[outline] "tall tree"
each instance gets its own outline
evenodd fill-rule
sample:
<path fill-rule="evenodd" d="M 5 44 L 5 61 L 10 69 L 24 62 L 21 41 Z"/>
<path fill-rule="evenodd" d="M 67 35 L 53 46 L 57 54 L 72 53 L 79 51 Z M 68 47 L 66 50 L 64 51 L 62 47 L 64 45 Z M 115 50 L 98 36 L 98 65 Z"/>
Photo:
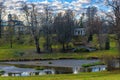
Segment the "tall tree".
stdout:
<path fill-rule="evenodd" d="M 46 52 L 51 52 L 52 50 L 52 30 L 51 32 L 53 25 L 53 18 L 52 11 L 50 7 L 46 6 L 44 9 L 44 14 L 45 12 L 44 17 L 43 24 L 44 22 L 43 26 L 43 30 L 44 34 L 46 40 L 45 47 Z"/>
<path fill-rule="evenodd" d="M 8 16 L 8 28 L 7 32 L 8 30 L 8 35 L 10 44 L 10 48 L 14 47 L 13 46 L 13 41 L 14 29 L 14 22 L 12 18 L 12 15 L 10 13 Z"/>
<path fill-rule="evenodd" d="M 118 0 L 106 0 L 108 4 L 108 6 L 112 7 L 113 15 L 112 16 L 108 15 L 107 16 L 112 18 L 113 22 L 112 20 L 112 23 L 114 27 L 114 33 L 115 33 L 117 38 L 115 39 L 119 42 L 118 43 L 120 47 L 120 1 Z M 120 48 L 119 49 L 120 51 Z"/>
<path fill-rule="evenodd" d="M 99 19 L 101 18 L 97 16 L 94 21 L 95 25 L 94 23 L 95 31 L 97 32 L 95 32 L 97 36 L 98 45 L 100 46 L 98 46 L 100 50 L 103 50 L 104 49 L 104 45 L 106 36 L 103 31 L 103 20 Z"/>
<path fill-rule="evenodd" d="M 97 10 L 97 8 L 93 6 L 91 8 L 91 6 L 87 8 L 87 12 L 86 12 L 88 19 L 88 35 L 89 33 L 88 38 L 88 42 L 91 41 L 92 41 L 93 37 L 94 24 L 94 20 Z"/>
<path fill-rule="evenodd" d="M 58 42 L 62 44 L 62 51 L 65 51 L 66 47 L 65 45 L 66 45 L 71 41 L 73 33 L 72 30 L 73 32 L 74 20 L 74 16 L 72 11 L 71 10 L 67 10 L 65 13 L 65 14 L 60 13 L 55 17 L 54 24 L 56 29 L 57 39 L 58 37 Z"/>
<path fill-rule="evenodd" d="M 107 13 L 107 17 L 108 17 L 113 21 L 109 22 L 113 25 L 113 30 L 116 35 L 116 39 L 118 43 L 118 50 L 120 50 L 120 0 L 105 0 L 107 1 L 107 5 L 111 7 L 112 9 L 112 15 L 108 14 Z"/>
<path fill-rule="evenodd" d="M 41 16 L 42 16 L 39 12 L 36 5 L 34 4 L 30 4 L 29 6 L 26 4 L 23 5 L 23 10 L 26 16 L 26 20 L 28 28 L 29 29 L 32 36 L 34 40 L 36 48 L 37 53 L 40 53 L 41 52 L 40 47 L 39 41 L 41 28 L 42 26 L 41 19 L 42 21 Z"/>
<path fill-rule="evenodd" d="M 112 19 L 113 20 L 112 23 L 114 27 L 113 30 L 114 28 L 114 33 L 115 33 L 118 46 L 119 54 L 119 60 L 120 58 L 120 0 L 106 0 L 108 6 L 111 7 L 113 15 L 112 13 L 112 16 L 110 16 Z M 119 68 L 120 66 L 120 59 L 119 61 Z M 109 15 L 109 14 L 108 13 L 108 15 Z"/>
<path fill-rule="evenodd" d="M 2 17 L 4 10 L 5 7 L 3 6 L 3 2 L 0 2 L 0 39 L 2 36 Z"/>

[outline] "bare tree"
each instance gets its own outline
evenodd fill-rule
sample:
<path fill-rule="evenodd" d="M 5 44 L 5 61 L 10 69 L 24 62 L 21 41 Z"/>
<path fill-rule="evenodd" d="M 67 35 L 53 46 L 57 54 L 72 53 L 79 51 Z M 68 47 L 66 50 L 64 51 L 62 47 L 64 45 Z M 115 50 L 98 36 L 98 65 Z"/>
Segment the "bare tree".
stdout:
<path fill-rule="evenodd" d="M 117 38 L 116 39 L 118 42 L 118 46 L 120 47 L 120 1 L 118 0 L 106 0 L 108 4 L 108 6 L 112 7 L 113 13 L 113 15 L 111 17 L 110 15 L 108 16 L 112 18 L 112 21 L 113 19 L 112 23 L 114 27 L 114 33 L 115 33 Z M 120 48 L 118 49 L 120 50 Z"/>
<path fill-rule="evenodd" d="M 13 41 L 14 29 L 14 22 L 12 18 L 12 15 L 10 13 L 8 16 L 8 28 L 7 32 L 8 30 L 8 35 L 10 44 L 10 48 L 14 47 L 13 46 Z"/>
<path fill-rule="evenodd" d="M 58 42 L 62 44 L 62 51 L 66 51 L 65 50 L 67 46 L 64 45 L 69 45 L 67 44 L 71 41 L 73 33 L 72 30 L 73 32 L 74 20 L 74 16 L 72 11 L 70 10 L 68 10 L 64 13 L 66 14 L 59 13 L 55 18 L 54 23 L 56 31 Z"/>
<path fill-rule="evenodd" d="M 102 18 L 97 16 L 94 21 L 94 28 L 95 26 L 94 30 L 96 30 L 94 32 L 97 36 L 98 46 L 100 50 L 106 49 L 106 44 L 108 49 L 109 46 L 109 44 L 108 40 L 109 42 L 108 31 L 107 26 L 105 24 L 105 20 L 104 19 L 100 19 Z"/>
<path fill-rule="evenodd" d="M 88 21 L 87 25 L 88 23 L 88 31 L 87 31 L 89 35 L 88 36 L 88 42 L 91 41 L 92 41 L 93 37 L 94 24 L 94 20 L 97 10 L 97 8 L 93 6 L 92 7 L 88 7 L 86 14 L 87 14 L 88 19 L 87 23 Z"/>
<path fill-rule="evenodd" d="M 0 39 L 2 36 L 2 17 L 4 10 L 5 7 L 3 6 L 3 2 L 0 2 Z"/>
<path fill-rule="evenodd" d="M 52 32 L 53 24 L 53 20 L 52 9 L 50 7 L 46 6 L 44 10 L 44 14 L 45 12 L 44 17 L 43 24 L 44 22 L 43 26 L 43 30 L 44 34 L 46 40 L 45 47 L 46 52 L 51 52 L 52 50 Z"/>
<path fill-rule="evenodd" d="M 112 8 L 112 14 L 113 12 L 112 16 L 109 16 L 109 14 L 107 14 L 111 19 L 112 20 L 111 24 L 114 26 L 113 29 L 114 32 L 116 36 L 116 40 L 118 45 L 119 55 L 119 59 L 120 57 L 120 0 L 106 0 L 108 6 Z M 119 67 L 120 65 L 120 59 L 119 61 Z"/>
<path fill-rule="evenodd" d="M 41 28 L 42 25 L 41 20 L 42 20 L 41 17 L 42 16 L 38 11 L 37 6 L 34 4 L 30 4 L 29 7 L 26 3 L 24 6 L 23 4 L 23 10 L 26 16 L 26 20 L 28 28 L 29 29 L 31 34 L 32 34 L 36 47 L 37 54 L 38 53 L 40 53 L 41 52 L 40 47 L 39 41 Z"/>

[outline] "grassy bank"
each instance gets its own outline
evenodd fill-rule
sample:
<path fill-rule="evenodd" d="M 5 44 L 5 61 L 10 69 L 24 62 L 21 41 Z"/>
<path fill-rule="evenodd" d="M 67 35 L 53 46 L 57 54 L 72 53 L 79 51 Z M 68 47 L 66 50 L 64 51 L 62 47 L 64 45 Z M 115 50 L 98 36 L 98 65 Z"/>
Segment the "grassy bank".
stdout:
<path fill-rule="evenodd" d="M 120 80 L 120 76 L 119 78 L 120 74 L 119 72 L 98 72 L 96 73 L 87 73 L 73 74 L 67 74 L 53 75 L 49 75 L 37 76 L 23 77 L 0 77 L 0 80 Z"/>
<path fill-rule="evenodd" d="M 96 58 L 100 58 L 104 56 L 116 56 L 114 57 L 118 56 L 118 54 L 116 46 L 115 40 L 111 39 L 110 44 L 111 47 L 110 50 L 100 50 L 92 52 L 82 52 L 74 53 L 76 52 L 72 53 L 74 52 L 62 53 L 58 52 L 50 53 L 45 53 L 37 54 L 35 51 L 35 46 L 33 45 L 26 45 L 22 44 L 24 45 L 13 44 L 13 49 L 12 47 L 11 49 L 9 44 L 3 45 L 0 46 L 0 60 L 23 60 L 27 59 L 25 60 L 41 59 L 67 59 L 65 58 L 70 59 L 70 58 L 79 59 L 83 59 Z M 44 41 L 43 39 L 42 41 Z M 94 42 L 96 42 L 95 40 Z"/>
<path fill-rule="evenodd" d="M 35 48 L 33 47 L 26 47 L 28 46 L 21 47 L 23 46 L 19 47 L 21 46 L 15 48 L 9 49 L 11 48 L 0 48 L 0 60 L 17 60 L 22 59 L 20 60 L 28 59 L 32 60 L 30 59 L 63 59 L 65 58 L 70 59 L 68 58 L 81 59 L 96 58 L 100 58 L 104 56 L 115 56 L 115 58 L 118 54 L 117 49 L 115 47 L 111 47 L 111 49 L 109 50 L 100 50 L 92 52 L 82 52 L 74 53 L 76 52 L 72 53 L 74 52 L 64 53 L 57 52 L 51 53 L 44 53 L 38 54 L 35 52 Z"/>
<path fill-rule="evenodd" d="M 117 55 L 117 51 L 107 50 L 100 51 L 90 52 L 83 52 L 79 53 L 81 52 L 77 53 L 43 53 L 39 54 L 35 53 L 34 49 L 30 50 L 31 49 L 22 50 L 24 49 L 1 49 L 0 52 L 0 60 L 18 60 L 22 59 L 20 60 L 28 59 L 32 60 L 33 59 L 72 59 L 70 58 L 77 59 L 83 59 L 96 58 L 100 58 L 104 56 L 113 56 L 117 57 L 118 53 Z"/>

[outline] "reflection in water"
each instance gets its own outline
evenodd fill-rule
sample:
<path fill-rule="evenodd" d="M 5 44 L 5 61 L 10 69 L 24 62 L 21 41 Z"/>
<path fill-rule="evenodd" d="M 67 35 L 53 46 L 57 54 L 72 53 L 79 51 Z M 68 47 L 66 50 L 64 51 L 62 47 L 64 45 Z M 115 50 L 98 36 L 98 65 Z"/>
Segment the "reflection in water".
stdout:
<path fill-rule="evenodd" d="M 91 66 L 87 68 L 82 67 L 83 64 L 90 64 L 98 62 L 100 62 L 100 60 L 78 60 L 71 59 L 67 60 L 49 60 L 33 61 L 22 61 L 16 62 L 18 61 L 12 62 L 3 62 L 3 64 L 19 65 L 20 65 L 19 67 L 23 67 L 24 65 L 24 67 L 28 66 L 26 67 L 28 68 L 19 68 L 14 66 L 5 66 L 1 65 L 0 68 L 0 70 L 4 70 L 7 74 L 12 74 L 12 76 L 25 76 L 38 75 L 51 74 L 55 74 L 70 73 L 77 74 L 81 72 L 94 72 L 106 70 L 107 65 L 106 67 L 106 65 L 101 65 Z M 29 66 L 42 66 L 42 68 L 38 68 L 38 70 L 36 67 L 36 70 L 31 68 L 29 68 L 27 67 L 31 67 Z"/>
<path fill-rule="evenodd" d="M 54 74 L 55 73 L 54 70 L 50 69 L 38 70 L 37 70 L 30 68 L 19 68 L 14 66 L 0 65 L 0 70 L 5 72 L 1 74 L 3 75 L 0 76 L 27 76 L 40 75 L 49 74 L 47 73 L 51 74 Z"/>

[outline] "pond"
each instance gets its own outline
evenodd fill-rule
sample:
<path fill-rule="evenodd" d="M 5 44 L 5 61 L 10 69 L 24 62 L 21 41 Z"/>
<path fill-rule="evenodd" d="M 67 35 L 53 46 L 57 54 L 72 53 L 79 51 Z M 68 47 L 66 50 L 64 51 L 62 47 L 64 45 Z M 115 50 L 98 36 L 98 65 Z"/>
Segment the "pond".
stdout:
<path fill-rule="evenodd" d="M 0 65 L 0 72 L 1 76 L 27 76 L 40 75 L 50 74 L 54 74 L 54 70 L 50 69 L 38 70 L 37 70 L 30 68 L 21 68 L 13 66 L 7 65 Z"/>
<path fill-rule="evenodd" d="M 80 72 L 84 72 L 85 71 L 82 66 L 84 64 L 88 64 L 98 62 L 101 60 L 78 60 L 70 59 L 64 60 L 64 59 L 62 60 L 47 60 L 31 61 L 21 61 L 5 62 L 1 62 L 1 64 L 17 65 L 20 67 L 21 66 L 26 66 L 24 65 L 28 66 L 28 68 L 20 68 L 13 66 L 9 66 L 9 67 L 7 66 L 3 68 L 1 68 L 7 72 L 8 71 L 10 73 L 19 73 L 19 75 L 23 74 L 23 71 L 25 76 L 25 71 L 27 75 L 30 74 L 28 75 L 39 74 L 37 75 L 46 74 L 57 74 L 68 73 L 72 73 L 76 74 Z M 99 65 L 90 67 L 91 69 L 91 73 L 93 70 L 93 72 L 97 71 L 106 70 L 106 65 Z M 30 68 L 29 67 L 30 66 L 35 66 L 39 67 L 38 66 L 40 67 L 41 66 L 45 68 L 42 70 L 37 70 Z M 87 73 L 87 70 L 86 71 Z"/>
<path fill-rule="evenodd" d="M 62 60 L 38 60 L 38 61 L 12 61 L 12 62 L 3 62 L 3 63 L 6 63 L 6 64 L 23 64 L 23 65 L 34 65 L 34 66 L 53 66 L 53 67 L 75 67 L 78 66 L 81 67 L 82 66 L 82 64 L 88 64 L 89 63 L 99 62 L 100 60 L 95 59 L 95 60 L 75 60 L 75 59 L 62 59 Z M 2 63 L 2 62 L 1 63 Z"/>

